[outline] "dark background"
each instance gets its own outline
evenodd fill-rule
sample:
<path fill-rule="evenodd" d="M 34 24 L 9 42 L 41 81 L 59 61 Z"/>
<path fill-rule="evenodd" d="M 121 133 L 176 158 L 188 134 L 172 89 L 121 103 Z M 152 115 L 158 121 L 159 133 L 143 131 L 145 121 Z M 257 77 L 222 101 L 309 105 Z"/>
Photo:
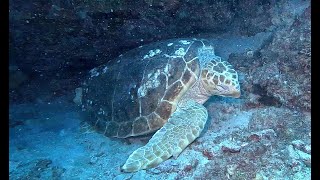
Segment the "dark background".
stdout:
<path fill-rule="evenodd" d="M 272 39 L 265 43 L 262 49 L 244 54 L 230 54 L 229 61 L 246 77 L 242 81 L 242 90 L 249 106 L 255 107 L 263 105 L 284 106 L 310 111 L 311 107 L 310 97 L 311 93 L 311 42 L 310 1 L 270 0 L 235 0 L 231 1 L 219 0 L 200 1 L 196 0 L 139 0 L 135 1 L 129 0 L 116 1 L 80 0 L 9 0 L 9 61 L 10 103 L 39 102 L 48 102 L 57 97 L 69 94 L 71 102 L 75 87 L 79 87 L 87 72 L 94 67 L 105 63 L 130 49 L 152 42 L 169 38 L 196 37 L 203 35 L 235 34 L 240 36 L 249 37 L 261 32 L 272 32 Z"/>

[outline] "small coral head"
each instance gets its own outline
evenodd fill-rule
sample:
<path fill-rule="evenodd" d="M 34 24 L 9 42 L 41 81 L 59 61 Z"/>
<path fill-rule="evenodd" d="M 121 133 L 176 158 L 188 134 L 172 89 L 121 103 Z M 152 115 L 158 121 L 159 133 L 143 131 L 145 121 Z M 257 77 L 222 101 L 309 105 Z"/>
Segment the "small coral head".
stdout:
<path fill-rule="evenodd" d="M 222 59 L 219 58 L 212 60 L 206 64 L 201 73 L 201 80 L 204 87 L 209 94 L 229 97 L 233 97 L 237 98 L 240 97 L 240 87 L 238 79 L 238 75 L 237 73 L 233 68 L 231 64 L 225 61 L 221 61 L 221 60 Z"/>

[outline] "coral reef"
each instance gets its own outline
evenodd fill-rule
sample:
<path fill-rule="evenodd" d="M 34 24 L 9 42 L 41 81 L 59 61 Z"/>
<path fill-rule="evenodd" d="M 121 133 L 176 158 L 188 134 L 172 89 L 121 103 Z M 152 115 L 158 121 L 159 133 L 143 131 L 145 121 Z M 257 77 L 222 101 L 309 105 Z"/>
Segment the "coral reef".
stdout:
<path fill-rule="evenodd" d="M 291 108 L 300 109 L 307 111 L 311 111 L 311 31 L 310 6 L 306 3 L 291 5 L 296 11 L 285 8 L 289 2 L 282 1 L 277 4 L 278 8 L 273 7 L 273 11 L 278 12 L 273 14 L 272 20 L 275 29 L 272 40 L 264 45 L 259 51 L 251 52 L 249 49 L 247 53 L 239 54 L 234 54 L 230 56 L 230 61 L 244 74 L 245 78 L 243 82 L 243 88 L 244 92 L 247 97 L 253 97 L 249 94 L 259 95 L 258 99 L 267 97 L 274 102 L 268 105 L 283 105 Z"/>

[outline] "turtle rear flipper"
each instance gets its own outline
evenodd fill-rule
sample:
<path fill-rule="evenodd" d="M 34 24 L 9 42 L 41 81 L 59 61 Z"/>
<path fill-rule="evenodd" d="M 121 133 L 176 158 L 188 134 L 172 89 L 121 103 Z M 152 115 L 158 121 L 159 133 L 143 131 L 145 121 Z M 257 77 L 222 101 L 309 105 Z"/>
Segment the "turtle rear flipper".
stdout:
<path fill-rule="evenodd" d="M 192 100 L 189 100 L 178 106 L 177 110 L 175 111 L 164 126 L 154 134 L 150 140 L 145 146 L 141 147 L 132 153 L 129 157 L 126 162 L 121 168 L 122 171 L 127 172 L 134 172 L 142 169 L 146 169 L 154 167 L 173 156 L 176 159 L 182 151 L 199 136 L 204 127 L 208 117 L 208 113 L 204 106 Z"/>

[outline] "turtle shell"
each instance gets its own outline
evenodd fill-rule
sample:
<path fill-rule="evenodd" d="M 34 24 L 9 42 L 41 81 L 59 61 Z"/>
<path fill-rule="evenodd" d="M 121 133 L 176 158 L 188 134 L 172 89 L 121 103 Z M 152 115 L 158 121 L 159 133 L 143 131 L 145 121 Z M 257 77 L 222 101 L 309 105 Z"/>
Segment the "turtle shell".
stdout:
<path fill-rule="evenodd" d="M 161 128 L 175 110 L 178 103 L 181 98 L 186 92 L 197 80 L 200 72 L 200 67 L 198 55 L 198 48 L 204 46 L 204 42 L 196 39 L 176 39 L 172 40 L 161 41 L 142 46 L 127 52 L 109 63 L 92 69 L 88 77 L 83 84 L 82 103 L 82 110 L 88 112 L 88 121 L 92 123 L 97 129 L 107 136 L 123 138 L 131 136 L 141 135 L 153 132 Z"/>

